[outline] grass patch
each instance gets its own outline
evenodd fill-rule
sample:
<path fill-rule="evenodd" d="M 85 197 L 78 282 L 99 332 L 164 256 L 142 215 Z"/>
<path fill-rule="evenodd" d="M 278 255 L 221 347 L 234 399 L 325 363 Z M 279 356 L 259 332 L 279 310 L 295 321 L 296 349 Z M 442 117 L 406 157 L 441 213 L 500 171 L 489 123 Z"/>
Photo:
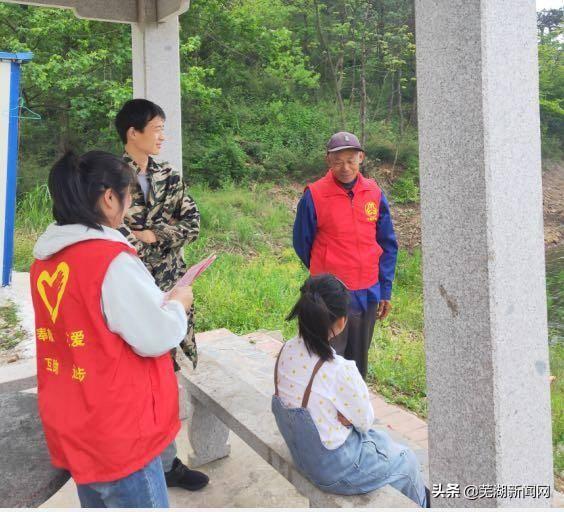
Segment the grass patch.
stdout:
<path fill-rule="evenodd" d="M 200 185 L 192 187 L 190 191 L 197 203 L 201 213 L 201 235 L 197 241 L 187 246 L 185 250 L 186 261 L 191 265 L 215 250 L 220 258 L 195 282 L 194 291 L 197 300 L 197 329 L 203 331 L 223 327 L 241 335 L 258 329 L 281 330 L 287 339 L 296 334 L 296 326 L 283 321 L 297 298 L 300 285 L 308 274 L 291 248 L 291 231 L 293 215 L 288 205 L 292 202 L 295 194 L 290 190 L 283 190 L 271 184 L 254 185 L 247 189 L 231 185 L 215 191 Z"/>
<path fill-rule="evenodd" d="M 403 405 L 423 417 L 427 415 L 425 360 L 423 336 L 423 307 L 421 265 L 421 251 L 416 249 L 412 255 L 404 251 L 399 252 L 395 286 L 392 300 L 393 310 L 385 321 L 377 323 L 369 356 L 369 364 L 368 381 L 375 390 L 384 396 L 391 402 Z"/>
<path fill-rule="evenodd" d="M 291 240 L 289 235 L 293 220 L 293 215 L 288 205 L 293 199 L 294 193 L 288 190 L 284 190 L 271 184 L 258 184 L 245 189 L 229 183 L 224 188 L 212 190 L 204 185 L 197 185 L 190 188 L 190 193 L 198 205 L 201 215 L 201 233 L 197 241 L 187 246 L 185 254 L 188 262 L 195 262 L 213 251 L 229 254 L 236 254 L 254 258 L 260 253 L 277 252 L 284 248 L 290 247 Z"/>
<path fill-rule="evenodd" d="M 14 270 L 21 272 L 28 272 L 33 260 L 32 250 L 37 238 L 53 220 L 52 213 L 52 205 L 50 195 L 46 184 L 36 186 L 27 193 L 23 194 L 18 198 L 16 212 L 14 250 Z"/>
<path fill-rule="evenodd" d="M 13 302 L 9 301 L 4 305 L 0 307 L 0 351 L 10 350 L 19 344 L 25 337 L 25 331 L 21 328 L 16 306 Z"/>
<path fill-rule="evenodd" d="M 550 346 L 549 347 L 550 364 L 551 374 L 556 377 L 551 386 L 552 429 L 553 439 L 553 452 L 556 483 L 560 490 L 564 490 L 564 343 L 560 342 Z"/>
<path fill-rule="evenodd" d="M 195 284 L 194 293 L 197 298 L 197 323 L 199 332 L 222 327 L 227 328 L 236 333 L 243 334 L 263 328 L 269 330 L 281 330 L 287 340 L 296 334 L 296 324 L 283 321 L 297 299 L 300 285 L 307 276 L 306 272 L 290 249 L 285 249 L 278 255 L 264 252 L 252 259 L 248 259 L 241 255 L 223 254 L 214 264 Z"/>

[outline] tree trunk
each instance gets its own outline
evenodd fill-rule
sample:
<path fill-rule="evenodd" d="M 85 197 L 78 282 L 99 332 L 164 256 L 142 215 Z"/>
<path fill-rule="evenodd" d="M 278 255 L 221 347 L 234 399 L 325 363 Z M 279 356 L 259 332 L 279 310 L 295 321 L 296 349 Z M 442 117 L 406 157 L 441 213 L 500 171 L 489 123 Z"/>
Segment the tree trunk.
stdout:
<path fill-rule="evenodd" d="M 339 91 L 342 91 L 343 86 L 344 72 L 344 55 L 342 51 L 341 51 L 337 58 L 335 68 L 336 68 L 337 80 L 338 87 Z"/>
<path fill-rule="evenodd" d="M 409 122 L 410 126 L 417 126 L 417 92 L 415 89 L 415 96 L 414 94 Z"/>
<path fill-rule="evenodd" d="M 355 47 L 353 55 L 352 75 L 351 82 L 351 90 L 349 98 L 349 106 L 352 106 L 354 102 L 356 83 L 356 62 L 357 52 L 356 47 Z"/>
<path fill-rule="evenodd" d="M 369 5 L 366 5 L 363 32 L 361 44 L 361 63 L 360 84 L 361 90 L 360 113 L 361 139 L 361 146 L 364 148 L 366 144 L 366 130 L 367 112 L 368 104 L 366 82 L 366 72 L 367 50 L 367 44 L 366 37 L 369 14 Z"/>
<path fill-rule="evenodd" d="M 391 75 L 391 88 L 388 105 L 388 113 L 386 119 L 386 124 L 390 123 L 392 117 L 394 104 L 395 91 L 394 72 L 392 72 Z"/>
<path fill-rule="evenodd" d="M 356 44 L 354 45 L 353 54 L 352 72 L 351 79 L 351 86 L 349 100 L 349 108 L 354 104 L 354 100 L 356 91 L 356 78 L 357 70 L 356 72 L 357 58 L 357 49 Z M 356 34 L 356 23 L 354 23 L 351 28 L 350 40 L 355 42 Z"/>
<path fill-rule="evenodd" d="M 309 42 L 308 35 L 308 27 L 309 29 L 308 21 L 308 17 L 307 12 L 303 11 L 302 15 L 304 30 L 304 35 L 302 47 L 304 54 L 309 56 L 310 54 Z"/>
<path fill-rule="evenodd" d="M 388 71 L 387 71 L 383 79 L 381 84 L 377 102 L 376 107 L 373 112 L 373 120 L 375 120 L 379 114 L 385 90 L 386 82 L 390 72 Z"/>
<path fill-rule="evenodd" d="M 346 130 L 345 109 L 340 87 L 337 72 L 332 58 L 331 53 L 323 33 L 320 17 L 319 8 L 319 4 L 317 0 L 314 0 L 315 13 L 316 17 L 316 24 L 319 40 L 322 47 L 327 55 L 336 96 L 342 130 Z"/>
<path fill-rule="evenodd" d="M 70 146 L 70 121 L 69 110 L 70 106 L 67 101 L 67 103 L 62 110 L 61 108 L 60 115 L 60 128 L 58 140 L 58 147 L 60 154 L 64 153 L 69 150 Z"/>
<path fill-rule="evenodd" d="M 397 88 L 397 101 L 399 117 L 399 131 L 400 135 L 403 134 L 403 122 L 404 122 L 403 118 L 402 97 L 401 82 L 402 76 L 402 72 L 401 67 L 398 71 Z"/>

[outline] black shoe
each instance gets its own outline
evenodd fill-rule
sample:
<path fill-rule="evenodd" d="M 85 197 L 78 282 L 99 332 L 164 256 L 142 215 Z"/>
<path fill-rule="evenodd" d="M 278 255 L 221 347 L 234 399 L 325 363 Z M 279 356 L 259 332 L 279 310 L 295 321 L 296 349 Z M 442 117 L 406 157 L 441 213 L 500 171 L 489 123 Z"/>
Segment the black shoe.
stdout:
<path fill-rule="evenodd" d="M 171 471 L 165 472 L 165 476 L 167 487 L 180 487 L 192 491 L 198 490 L 206 486 L 209 481 L 209 477 L 202 472 L 191 470 L 186 466 L 177 458 L 175 457 Z"/>

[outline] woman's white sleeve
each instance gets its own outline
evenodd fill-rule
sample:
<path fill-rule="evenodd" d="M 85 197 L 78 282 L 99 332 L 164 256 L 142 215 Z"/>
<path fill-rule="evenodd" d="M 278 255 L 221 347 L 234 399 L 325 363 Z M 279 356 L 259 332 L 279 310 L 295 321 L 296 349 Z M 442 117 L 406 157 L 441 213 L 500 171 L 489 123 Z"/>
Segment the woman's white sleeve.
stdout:
<path fill-rule="evenodd" d="M 137 257 L 125 252 L 118 255 L 109 266 L 102 285 L 102 309 L 109 330 L 121 336 L 137 354 L 147 357 L 161 356 L 179 344 L 187 333 L 187 317 L 183 305 L 177 301 L 170 301 L 163 305 L 164 293 L 157 287 L 152 276 Z"/>
<path fill-rule="evenodd" d="M 346 363 L 339 368 L 337 374 L 335 394 L 336 398 L 335 405 L 338 411 L 343 415 L 358 429 L 364 432 L 370 429 L 374 421 L 374 414 L 372 405 L 370 401 L 368 389 L 358 370 L 354 361 L 346 361 Z"/>

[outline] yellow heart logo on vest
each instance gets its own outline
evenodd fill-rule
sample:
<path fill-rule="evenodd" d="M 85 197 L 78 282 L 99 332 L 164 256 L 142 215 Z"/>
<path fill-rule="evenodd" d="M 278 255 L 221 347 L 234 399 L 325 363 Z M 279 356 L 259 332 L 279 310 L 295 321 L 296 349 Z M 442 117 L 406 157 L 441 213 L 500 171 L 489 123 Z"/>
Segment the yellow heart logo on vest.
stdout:
<path fill-rule="evenodd" d="M 52 276 L 47 271 L 43 271 L 40 275 L 37 281 L 37 289 L 52 319 L 53 323 L 55 323 L 57 318 L 61 301 L 68 281 L 70 268 L 66 262 L 60 262 Z M 56 300 L 54 306 L 50 303 L 45 287 L 46 283 L 50 289 L 56 291 Z"/>

